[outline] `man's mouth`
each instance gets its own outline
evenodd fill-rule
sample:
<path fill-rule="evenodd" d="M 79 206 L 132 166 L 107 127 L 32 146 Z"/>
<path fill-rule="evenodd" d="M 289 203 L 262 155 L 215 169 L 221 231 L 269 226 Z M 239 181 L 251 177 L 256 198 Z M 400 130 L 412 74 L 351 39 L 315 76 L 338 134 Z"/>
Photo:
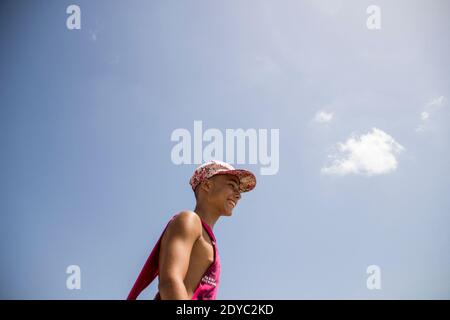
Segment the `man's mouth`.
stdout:
<path fill-rule="evenodd" d="M 231 204 L 233 208 L 237 205 L 236 204 L 233 200 L 228 200 L 228 204 L 229 202 Z"/>

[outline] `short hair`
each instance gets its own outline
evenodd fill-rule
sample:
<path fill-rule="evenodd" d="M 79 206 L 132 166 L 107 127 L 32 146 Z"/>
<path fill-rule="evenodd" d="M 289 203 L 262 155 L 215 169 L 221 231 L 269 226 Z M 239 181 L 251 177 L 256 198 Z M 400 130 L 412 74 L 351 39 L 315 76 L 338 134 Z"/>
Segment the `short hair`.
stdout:
<path fill-rule="evenodd" d="M 198 200 L 198 195 L 199 191 L 200 187 L 199 189 L 200 184 L 198 185 L 197 185 L 194 191 L 195 199 Z"/>

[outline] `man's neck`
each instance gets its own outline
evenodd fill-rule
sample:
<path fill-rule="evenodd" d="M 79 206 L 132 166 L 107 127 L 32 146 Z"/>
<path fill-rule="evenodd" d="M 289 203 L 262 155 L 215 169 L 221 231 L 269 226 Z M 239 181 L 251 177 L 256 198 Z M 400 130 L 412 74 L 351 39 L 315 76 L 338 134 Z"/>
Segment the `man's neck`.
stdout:
<path fill-rule="evenodd" d="M 217 212 L 218 211 L 213 208 L 209 207 L 208 205 L 202 204 L 197 203 L 194 212 L 198 214 L 199 216 L 211 229 L 212 230 L 215 224 L 219 218 L 221 213 Z"/>

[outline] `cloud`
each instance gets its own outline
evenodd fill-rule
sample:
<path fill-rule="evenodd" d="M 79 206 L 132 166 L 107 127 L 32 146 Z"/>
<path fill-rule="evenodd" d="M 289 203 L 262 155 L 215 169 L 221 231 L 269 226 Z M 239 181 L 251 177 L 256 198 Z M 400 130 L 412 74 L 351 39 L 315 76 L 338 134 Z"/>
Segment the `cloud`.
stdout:
<path fill-rule="evenodd" d="M 120 63 L 121 59 L 121 55 L 113 53 L 112 53 L 108 55 L 107 59 L 107 63 L 111 64 L 112 65 L 116 65 Z"/>
<path fill-rule="evenodd" d="M 314 118 L 314 121 L 318 123 L 328 123 L 332 121 L 333 117 L 333 113 L 331 112 L 329 113 L 325 111 L 321 111 L 317 112 Z"/>
<path fill-rule="evenodd" d="M 330 166 L 321 168 L 321 173 L 326 174 L 340 175 L 355 174 L 370 176 L 390 173 L 396 169 L 398 165 L 396 155 L 401 153 L 405 148 L 398 143 L 389 135 L 380 129 L 372 128 L 372 132 L 359 136 L 352 135 L 345 143 L 337 143 L 337 153 L 329 156 L 333 161 Z"/>
<path fill-rule="evenodd" d="M 430 101 L 425 105 L 424 109 L 425 110 L 421 112 L 420 116 L 421 120 L 420 124 L 416 127 L 415 131 L 419 133 L 429 130 L 431 127 L 431 120 L 434 116 L 434 115 L 443 105 L 445 101 L 445 97 L 444 96 L 440 96 L 440 97 L 435 98 Z"/>
<path fill-rule="evenodd" d="M 94 42 L 98 41 L 97 40 L 97 32 L 92 30 L 89 30 L 88 32 L 91 40 Z"/>
<path fill-rule="evenodd" d="M 429 113 L 424 111 L 424 112 L 421 113 L 421 119 L 423 120 L 427 120 L 429 117 Z"/>

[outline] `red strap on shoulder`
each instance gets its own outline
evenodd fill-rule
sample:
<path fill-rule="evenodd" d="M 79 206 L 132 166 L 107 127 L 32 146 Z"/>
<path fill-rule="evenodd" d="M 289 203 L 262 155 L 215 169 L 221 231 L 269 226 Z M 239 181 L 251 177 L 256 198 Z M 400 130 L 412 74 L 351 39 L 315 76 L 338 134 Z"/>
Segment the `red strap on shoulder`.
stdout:
<path fill-rule="evenodd" d="M 136 300 L 140 293 L 155 279 L 159 272 L 159 260 L 160 244 L 162 237 L 168 226 L 170 222 L 174 219 L 176 215 L 168 222 L 165 228 L 160 237 L 157 243 L 151 252 L 151 253 L 143 267 L 136 281 L 127 298 L 127 300 Z"/>

